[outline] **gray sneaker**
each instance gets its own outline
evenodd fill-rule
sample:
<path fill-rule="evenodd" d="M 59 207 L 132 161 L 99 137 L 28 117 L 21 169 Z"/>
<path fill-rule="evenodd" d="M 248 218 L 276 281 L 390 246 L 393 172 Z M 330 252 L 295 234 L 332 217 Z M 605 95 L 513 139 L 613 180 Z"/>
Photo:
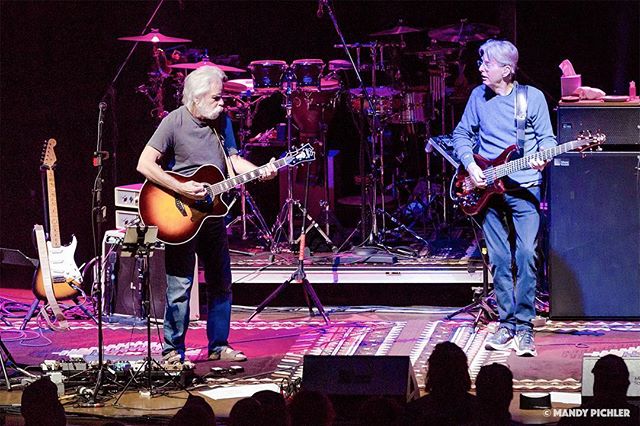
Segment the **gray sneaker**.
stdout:
<path fill-rule="evenodd" d="M 532 357 L 537 356 L 537 352 L 535 346 L 534 338 L 534 334 L 532 330 L 528 329 L 523 329 L 517 331 L 514 339 L 516 352 L 516 356 L 523 356 Z"/>
<path fill-rule="evenodd" d="M 514 336 L 512 331 L 506 327 L 501 326 L 493 335 L 488 338 L 485 344 L 485 349 L 490 350 L 507 350 L 511 348 Z"/>

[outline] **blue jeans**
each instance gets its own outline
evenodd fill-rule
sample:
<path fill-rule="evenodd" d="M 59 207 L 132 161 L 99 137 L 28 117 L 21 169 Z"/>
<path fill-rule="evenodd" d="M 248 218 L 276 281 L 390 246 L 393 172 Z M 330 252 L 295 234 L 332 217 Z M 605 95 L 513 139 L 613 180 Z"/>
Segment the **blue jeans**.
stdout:
<path fill-rule="evenodd" d="M 539 186 L 506 193 L 502 196 L 496 195 L 492 197 L 484 214 L 483 229 L 488 251 L 497 303 L 500 324 L 512 331 L 532 328 L 532 320 L 535 316 L 535 295 L 537 278 L 536 271 L 536 253 L 537 239 L 540 223 L 539 207 L 540 191 Z M 514 283 L 513 259 L 516 267 Z"/>
<path fill-rule="evenodd" d="M 188 328 L 190 311 L 189 304 L 193 280 L 196 252 L 200 265 L 204 266 L 205 274 L 208 311 L 207 322 L 208 353 L 214 352 L 228 344 L 232 303 L 230 259 L 226 229 L 222 218 L 212 218 L 205 220 L 198 234 L 189 242 L 179 245 L 165 245 L 165 260 L 167 276 L 167 300 L 164 321 L 164 338 L 163 355 L 175 349 L 184 358 L 186 333 Z"/>

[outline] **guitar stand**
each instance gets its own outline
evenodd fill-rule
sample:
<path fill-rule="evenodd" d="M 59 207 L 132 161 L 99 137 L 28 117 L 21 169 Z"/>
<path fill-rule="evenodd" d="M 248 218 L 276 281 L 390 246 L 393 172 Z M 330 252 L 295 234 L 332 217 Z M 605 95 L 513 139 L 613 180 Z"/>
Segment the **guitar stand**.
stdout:
<path fill-rule="evenodd" d="M 27 325 L 30 320 L 35 314 L 40 304 L 41 299 L 35 298 L 26 314 L 20 327 L 20 330 L 25 330 Z M 98 320 L 96 318 L 85 306 L 76 299 L 78 298 L 71 299 L 76 305 L 64 308 L 63 311 L 67 311 L 76 307 L 82 310 L 82 312 L 86 315 L 97 324 Z"/>
<path fill-rule="evenodd" d="M 8 349 L 3 342 L 0 336 L 0 368 L 2 372 L 2 377 L 5 382 L 7 391 L 11 391 L 12 387 L 9 376 L 7 371 L 9 367 L 16 369 L 18 369 L 18 364 L 16 363 Z"/>

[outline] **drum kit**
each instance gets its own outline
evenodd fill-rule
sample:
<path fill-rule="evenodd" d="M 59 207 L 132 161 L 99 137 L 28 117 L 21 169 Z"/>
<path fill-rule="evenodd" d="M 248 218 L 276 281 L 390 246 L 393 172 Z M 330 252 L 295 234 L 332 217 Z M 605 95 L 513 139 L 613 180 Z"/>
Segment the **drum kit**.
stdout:
<path fill-rule="evenodd" d="M 352 51 L 357 69 L 366 76 L 365 87 L 353 87 L 353 68 L 350 61 L 335 59 L 327 61 L 317 58 L 298 59 L 288 63 L 284 60 L 268 59 L 251 61 L 245 70 L 230 63 L 215 63 L 205 54 L 188 57 L 175 47 L 169 56 L 158 45 L 162 43 L 188 43 L 189 39 L 165 36 L 155 29 L 145 35 L 118 38 L 122 40 L 153 43 L 152 71 L 148 73 L 148 81 L 136 89 L 153 103 L 152 116 L 160 121 L 170 110 L 179 107 L 185 72 L 213 64 L 228 74 L 249 72 L 250 78 L 232 78 L 224 83 L 225 109 L 235 123 L 239 147 L 245 149 L 257 144 L 287 146 L 298 143 L 313 143 L 319 160 L 314 171 L 322 185 L 322 228 L 309 216 L 311 222 L 330 246 L 335 246 L 330 238 L 327 151 L 327 129 L 340 104 L 355 116 L 363 117 L 364 127 L 371 133 L 368 139 L 369 179 L 359 179 L 373 199 L 372 211 L 373 233 L 385 238 L 386 222 L 385 194 L 396 179 L 407 181 L 397 164 L 389 179 L 385 178 L 385 155 L 389 129 L 404 143 L 410 138 L 418 138 L 424 145 L 435 125 L 442 135 L 452 128 L 446 101 L 452 90 L 450 78 L 460 66 L 461 53 L 469 43 L 485 40 L 498 34 L 500 29 L 486 24 L 473 24 L 462 20 L 458 23 L 427 31 L 432 43 L 426 50 L 408 52 L 405 36 L 426 30 L 404 25 L 401 21 L 394 27 L 369 34 L 377 41 L 334 45 L 333 47 Z M 288 225 L 287 242 L 293 245 L 293 209 L 300 208 L 302 214 L 309 214 L 293 197 L 293 173 L 288 171 L 288 197 L 273 226 L 269 228 L 247 191 L 242 189 L 243 222 L 243 238 L 247 238 L 244 202 L 248 201 L 257 221 L 253 222 L 272 250 Z M 262 103 L 278 96 L 287 121 L 276 125 L 279 129 L 253 136 L 252 122 Z M 411 78 L 412 69 L 404 68 L 402 58 L 416 58 L 421 68 L 417 78 Z M 421 171 L 428 179 L 432 168 L 427 157 Z M 376 215 L 382 218 L 382 229 L 376 229 Z M 377 209 L 376 193 L 382 205 Z M 394 41 L 378 41 L 396 37 Z M 394 225 L 399 222 L 391 216 Z M 421 150 L 410 154 L 420 155 Z M 409 229 L 416 238 L 422 239 Z"/>

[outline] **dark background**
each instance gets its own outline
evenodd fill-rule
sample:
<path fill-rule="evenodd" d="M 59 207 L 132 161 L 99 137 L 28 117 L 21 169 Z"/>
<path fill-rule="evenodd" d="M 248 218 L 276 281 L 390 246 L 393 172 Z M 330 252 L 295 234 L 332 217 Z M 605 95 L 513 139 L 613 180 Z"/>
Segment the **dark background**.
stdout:
<path fill-rule="evenodd" d="M 81 1 L 71 2 L 1 1 L 0 6 L 1 19 L 0 190 L 0 247 L 20 249 L 35 257 L 30 237 L 33 224 L 44 222 L 39 167 L 43 141 L 55 137 L 58 163 L 55 173 L 63 244 L 74 234 L 80 239 L 76 259 L 79 264 L 92 257 L 91 194 L 95 172 L 91 159 L 96 146 L 98 105 L 132 46 L 131 42 L 118 41 L 117 37 L 139 35 L 158 3 L 154 1 Z M 565 58 L 571 59 L 584 84 L 600 88 L 609 94 L 627 94 L 629 80 L 639 81 L 639 1 L 520 1 L 516 2 L 458 1 L 335 1 L 334 7 L 347 42 L 372 40 L 367 34 L 395 26 L 400 18 L 407 25 L 429 29 L 456 23 L 461 19 L 500 26 L 503 36 L 515 42 L 520 51 L 520 81 L 538 86 L 548 95 L 549 108 L 554 109 L 560 93 L 558 64 Z M 208 49 L 210 55 L 239 54 L 243 66 L 256 59 L 294 60 L 302 58 L 343 59 L 343 53 L 332 46 L 339 41 L 327 13 L 321 20 L 316 17 L 317 1 L 187 1 L 165 1 L 150 27 L 159 28 L 163 34 L 193 39 L 189 46 Z M 104 131 L 104 149 L 113 156 L 104 165 L 104 195 L 108 220 L 104 230 L 113 228 L 113 186 L 142 181 L 134 169 L 139 154 L 154 128 L 149 104 L 134 88 L 144 83 L 152 46 L 141 42 L 113 86 L 115 96 L 110 96 Z M 422 50 L 430 43 L 426 32 L 406 35 L 409 50 Z"/>

